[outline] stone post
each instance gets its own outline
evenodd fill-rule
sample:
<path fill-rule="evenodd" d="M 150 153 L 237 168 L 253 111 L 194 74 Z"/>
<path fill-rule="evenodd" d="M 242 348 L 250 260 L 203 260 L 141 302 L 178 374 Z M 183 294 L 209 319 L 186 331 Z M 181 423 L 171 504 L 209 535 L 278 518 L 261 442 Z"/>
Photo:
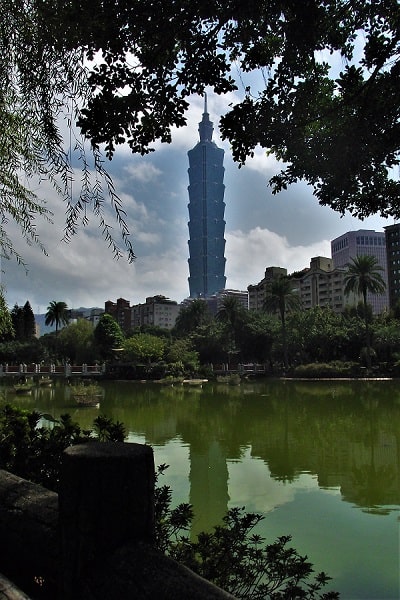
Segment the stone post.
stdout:
<path fill-rule="evenodd" d="M 59 497 L 59 506 L 61 545 L 61 583 L 63 600 L 77 600 L 82 598 L 80 581 L 84 578 L 86 570 L 113 553 L 119 547 L 127 543 L 140 541 L 150 543 L 154 542 L 154 490 L 155 476 L 153 450 L 148 446 L 138 444 L 122 443 L 93 442 L 70 447 L 64 452 L 61 474 Z"/>

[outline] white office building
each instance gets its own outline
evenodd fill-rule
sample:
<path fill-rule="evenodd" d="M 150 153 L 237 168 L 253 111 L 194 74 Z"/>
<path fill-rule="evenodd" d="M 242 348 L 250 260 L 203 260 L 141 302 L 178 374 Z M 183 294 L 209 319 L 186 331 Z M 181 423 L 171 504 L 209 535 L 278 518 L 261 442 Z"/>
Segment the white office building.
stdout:
<path fill-rule="evenodd" d="M 381 274 L 384 281 L 388 285 L 387 267 L 386 248 L 385 233 L 372 230 L 359 230 L 357 231 L 350 231 L 335 239 L 331 243 L 331 253 L 335 268 L 346 266 L 353 257 L 364 255 L 370 255 L 375 257 L 382 269 Z M 389 295 L 388 290 L 383 294 L 372 294 L 368 293 L 367 302 L 372 306 L 373 314 L 379 314 L 389 307 Z"/>

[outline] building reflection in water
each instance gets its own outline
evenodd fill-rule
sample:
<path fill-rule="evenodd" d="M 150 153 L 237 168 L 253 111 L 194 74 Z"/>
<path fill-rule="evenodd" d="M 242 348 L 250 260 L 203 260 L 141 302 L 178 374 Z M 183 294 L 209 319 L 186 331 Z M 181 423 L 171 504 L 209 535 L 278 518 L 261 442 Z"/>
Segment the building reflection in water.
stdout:
<path fill-rule="evenodd" d="M 344 500 L 370 512 L 385 512 L 400 505 L 400 395 L 397 382 L 284 382 L 267 380 L 235 386 L 208 384 L 199 389 L 169 388 L 148 384 L 104 382 L 105 394 L 99 412 L 124 423 L 132 439 L 139 438 L 159 449 L 156 453 L 162 458 L 162 448 L 172 440 L 185 448 L 185 461 L 189 452 L 190 470 L 186 470 L 190 483 L 189 501 L 196 507 L 196 532 L 205 528 L 205 523 L 215 524 L 226 512 L 229 501 L 228 464 L 233 461 L 240 463 L 244 452 L 250 449 L 251 456 L 266 463 L 265 477 L 289 484 L 305 472 L 316 476 L 320 488 L 339 488 Z M 56 417 L 72 409 L 66 405 L 62 384 L 57 384 L 50 394 L 45 390 L 29 398 L 18 400 L 21 406 L 49 413 Z M 72 416 L 85 428 L 89 428 L 97 411 L 80 411 L 75 409 Z"/>

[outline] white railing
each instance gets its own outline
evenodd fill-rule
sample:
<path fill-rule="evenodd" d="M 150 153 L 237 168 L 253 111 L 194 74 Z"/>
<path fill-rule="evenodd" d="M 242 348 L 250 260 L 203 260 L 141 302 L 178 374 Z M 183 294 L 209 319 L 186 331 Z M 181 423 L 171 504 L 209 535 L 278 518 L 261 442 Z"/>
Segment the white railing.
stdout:
<path fill-rule="evenodd" d="M 101 374 L 105 373 L 105 363 L 100 364 L 88 365 L 86 362 L 81 365 L 72 365 L 68 363 L 61 365 L 56 365 L 52 363 L 48 365 L 44 365 L 40 363 L 33 363 L 29 364 L 21 363 L 18 365 L 10 365 L 6 364 L 0 364 L 0 377 L 8 375 L 63 375 L 67 377 L 74 374 L 89 375 Z"/>

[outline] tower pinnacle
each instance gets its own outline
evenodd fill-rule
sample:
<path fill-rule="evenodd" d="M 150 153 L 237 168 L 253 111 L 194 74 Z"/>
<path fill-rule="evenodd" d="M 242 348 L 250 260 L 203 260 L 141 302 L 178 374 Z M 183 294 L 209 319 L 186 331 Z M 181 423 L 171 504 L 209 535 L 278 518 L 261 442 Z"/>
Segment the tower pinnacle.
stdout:
<path fill-rule="evenodd" d="M 205 92 L 204 97 L 204 112 L 202 117 L 202 121 L 199 124 L 199 129 L 200 141 L 203 142 L 212 141 L 213 129 L 213 123 L 210 121 L 208 112 L 207 111 L 207 95 Z"/>

